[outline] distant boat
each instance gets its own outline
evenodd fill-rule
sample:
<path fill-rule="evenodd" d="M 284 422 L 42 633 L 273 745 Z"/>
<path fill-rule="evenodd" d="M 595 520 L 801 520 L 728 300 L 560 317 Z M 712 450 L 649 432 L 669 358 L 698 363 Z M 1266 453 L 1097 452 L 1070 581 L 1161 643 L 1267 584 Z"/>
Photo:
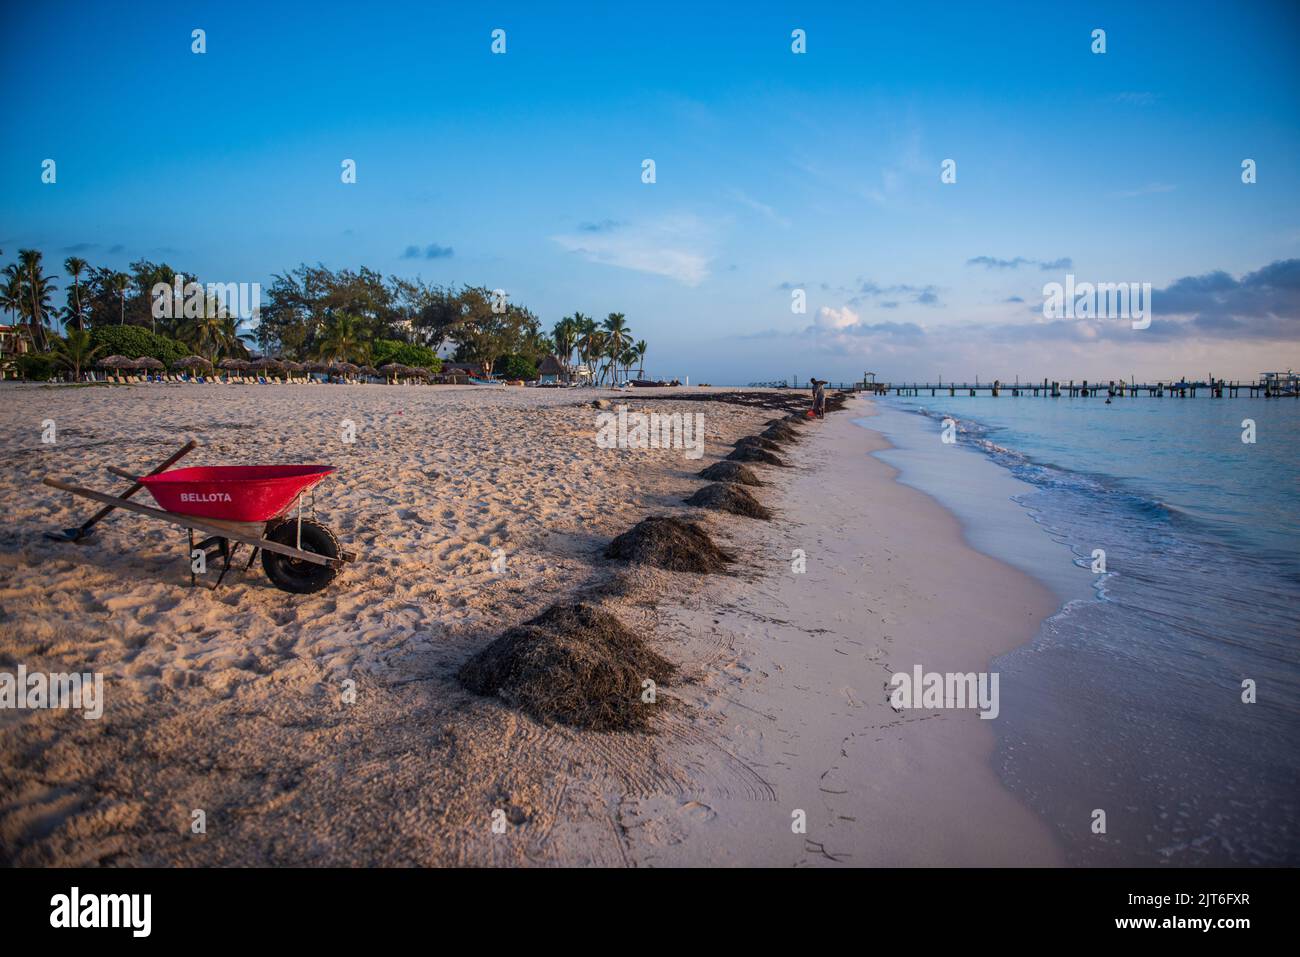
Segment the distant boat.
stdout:
<path fill-rule="evenodd" d="M 1300 375 L 1288 369 L 1288 372 L 1265 372 L 1260 374 L 1268 394 L 1280 397 L 1295 397 L 1300 396 Z"/>
<path fill-rule="evenodd" d="M 679 386 L 680 382 L 676 380 L 669 381 L 642 379 L 631 379 L 629 384 L 637 388 L 664 387 Z"/>

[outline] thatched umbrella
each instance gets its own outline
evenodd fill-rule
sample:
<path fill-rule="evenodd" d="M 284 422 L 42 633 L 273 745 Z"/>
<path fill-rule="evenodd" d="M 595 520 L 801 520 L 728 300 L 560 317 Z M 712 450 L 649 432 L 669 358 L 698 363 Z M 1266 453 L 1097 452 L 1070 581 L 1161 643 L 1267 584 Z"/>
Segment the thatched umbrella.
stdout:
<path fill-rule="evenodd" d="M 328 364 L 314 360 L 303 361 L 297 364 L 298 370 L 305 373 L 328 373 Z"/>
<path fill-rule="evenodd" d="M 175 368 L 211 368 L 212 364 L 207 358 L 196 355 L 189 355 L 173 363 Z"/>
<path fill-rule="evenodd" d="M 242 372 L 248 369 L 251 364 L 246 360 L 235 357 L 228 357 L 218 362 L 218 367 L 227 372 L 227 379 L 229 379 L 231 374 L 238 372 Z"/>
<path fill-rule="evenodd" d="M 421 367 L 413 367 L 409 369 L 410 374 L 425 381 L 432 379 L 433 373 L 428 369 Z"/>
<path fill-rule="evenodd" d="M 278 360 L 268 357 L 264 357 L 250 362 L 250 369 L 272 373 L 283 371 L 283 364 Z"/>
<path fill-rule="evenodd" d="M 95 365 L 100 368 L 111 369 L 116 373 L 125 368 L 132 368 L 134 360 L 121 355 L 113 355 L 99 359 Z"/>
<path fill-rule="evenodd" d="M 402 372 L 405 367 L 398 363 L 392 362 L 379 367 L 378 371 L 383 374 L 387 380 L 391 379 L 395 380 Z"/>
<path fill-rule="evenodd" d="M 360 374 L 370 377 L 378 377 L 381 373 L 377 369 L 369 365 L 361 367 L 359 371 Z"/>

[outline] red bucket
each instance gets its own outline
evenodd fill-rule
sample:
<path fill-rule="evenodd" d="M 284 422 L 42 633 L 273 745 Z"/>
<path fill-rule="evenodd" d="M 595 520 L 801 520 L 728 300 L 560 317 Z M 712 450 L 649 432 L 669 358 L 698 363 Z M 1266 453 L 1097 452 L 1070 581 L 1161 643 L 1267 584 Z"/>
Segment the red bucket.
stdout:
<path fill-rule="evenodd" d="M 291 507 L 301 493 L 309 489 L 335 471 L 335 467 L 324 465 L 269 465 L 265 466 L 222 466 L 181 468 L 138 478 L 163 510 L 180 514 L 233 521 L 262 522 L 278 517 Z"/>

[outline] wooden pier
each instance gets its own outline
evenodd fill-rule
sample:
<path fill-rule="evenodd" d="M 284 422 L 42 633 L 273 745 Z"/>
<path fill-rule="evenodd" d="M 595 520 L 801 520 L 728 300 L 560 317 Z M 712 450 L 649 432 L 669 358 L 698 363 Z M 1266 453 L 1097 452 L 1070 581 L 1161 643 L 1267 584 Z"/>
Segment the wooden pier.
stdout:
<path fill-rule="evenodd" d="M 855 383 L 854 390 L 871 394 L 909 396 L 974 396 L 985 394 L 995 397 L 1002 395 L 1067 398 L 1103 396 L 1108 399 L 1140 397 L 1164 397 L 1193 398 L 1200 394 L 1216 398 L 1245 396 L 1271 398 L 1300 396 L 1300 373 L 1264 373 L 1258 380 L 1249 382 L 1217 379 L 1212 375 L 1202 381 L 1181 380 L 1168 382 L 1140 383 L 1124 380 L 1109 380 L 1103 383 L 1080 380 L 1058 381 L 1046 379 L 1032 383 L 1006 383 L 996 380 L 989 382 L 882 383 L 866 381 Z"/>

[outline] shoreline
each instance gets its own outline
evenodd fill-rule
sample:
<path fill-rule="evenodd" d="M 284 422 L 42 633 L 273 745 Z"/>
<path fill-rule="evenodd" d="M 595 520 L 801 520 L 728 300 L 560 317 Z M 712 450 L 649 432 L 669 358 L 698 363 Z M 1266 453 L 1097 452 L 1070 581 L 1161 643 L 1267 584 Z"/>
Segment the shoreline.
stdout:
<path fill-rule="evenodd" d="M 889 445 L 882 435 L 853 422 L 865 411 L 857 399 L 841 415 L 832 415 L 798 447 L 814 464 L 785 480 L 779 518 L 768 533 L 735 522 L 730 529 L 747 549 L 766 550 L 773 573 L 753 587 L 738 583 L 716 608 L 671 610 L 676 631 L 721 634 L 727 651 L 718 674 L 703 679 L 690 701 L 728 759 L 704 764 L 707 777 L 735 759 L 753 769 L 771 788 L 772 800 L 755 802 L 716 791 L 682 801 L 690 822 L 670 846 L 651 839 L 637 848 L 639 861 L 658 864 L 984 866 L 1061 865 L 1065 856 L 1048 825 L 1002 784 L 992 764 L 996 735 L 973 711 L 893 711 L 888 702 L 887 682 L 894 671 L 987 671 L 993 658 L 1029 643 L 1059 603 L 1043 584 L 966 544 L 959 519 L 927 495 L 897 482 L 897 470 L 868 454 Z M 807 553 L 807 574 L 790 574 L 789 551 L 802 547 Z M 791 814 L 806 811 L 808 832 L 801 838 L 791 832 Z"/>

